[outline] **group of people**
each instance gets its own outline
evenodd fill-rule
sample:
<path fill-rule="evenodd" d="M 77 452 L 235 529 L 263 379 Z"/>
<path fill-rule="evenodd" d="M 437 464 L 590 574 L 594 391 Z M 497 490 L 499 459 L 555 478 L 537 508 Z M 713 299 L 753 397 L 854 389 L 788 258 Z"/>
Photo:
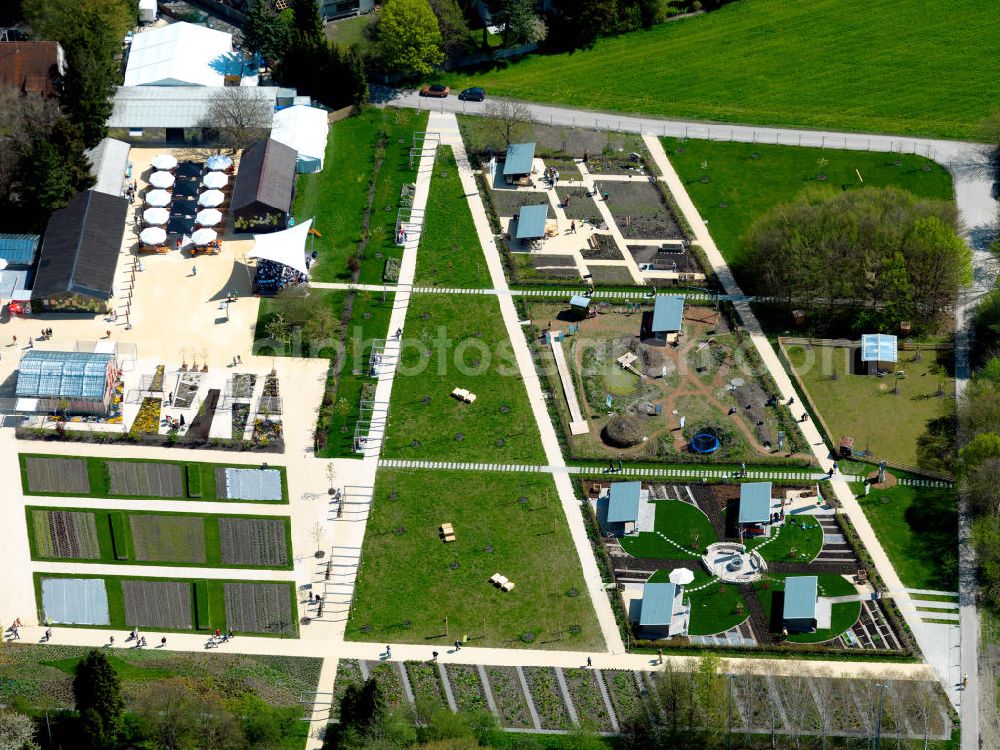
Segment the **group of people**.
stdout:
<path fill-rule="evenodd" d="M 553 167 L 545 167 L 543 178 L 548 182 L 550 187 L 554 189 L 558 182 L 560 174 L 558 170 Z"/>
<path fill-rule="evenodd" d="M 172 418 L 168 415 L 165 415 L 163 419 L 163 425 L 172 430 L 178 430 L 186 424 L 185 416 L 182 413 L 179 418 Z"/>
<path fill-rule="evenodd" d="M 123 187 L 123 196 L 130 202 L 134 202 L 136 198 L 138 190 L 138 186 L 137 181 L 133 179 L 132 181 L 127 181 Z"/>

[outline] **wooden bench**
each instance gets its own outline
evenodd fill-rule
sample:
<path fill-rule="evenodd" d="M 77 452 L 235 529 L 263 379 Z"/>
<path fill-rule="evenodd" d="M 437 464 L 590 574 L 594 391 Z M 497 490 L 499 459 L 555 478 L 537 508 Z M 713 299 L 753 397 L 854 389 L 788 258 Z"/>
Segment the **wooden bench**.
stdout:
<path fill-rule="evenodd" d="M 511 591 L 515 586 L 515 584 L 504 576 L 499 573 L 496 573 L 488 580 L 494 585 L 506 592 Z"/>
<path fill-rule="evenodd" d="M 439 526 L 439 533 L 444 543 L 453 542 L 456 540 L 456 536 L 453 527 L 451 523 L 444 523 Z"/>
<path fill-rule="evenodd" d="M 476 395 L 462 388 L 454 388 L 450 395 L 455 398 L 466 403 L 474 403 L 476 399 Z"/>

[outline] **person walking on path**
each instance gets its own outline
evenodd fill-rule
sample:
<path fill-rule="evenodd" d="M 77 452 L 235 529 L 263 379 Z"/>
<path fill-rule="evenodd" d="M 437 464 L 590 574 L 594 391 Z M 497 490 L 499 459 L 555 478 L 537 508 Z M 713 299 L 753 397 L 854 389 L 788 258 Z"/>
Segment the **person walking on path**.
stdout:
<path fill-rule="evenodd" d="M 191 274 L 192 278 L 197 276 L 197 267 L 194 265 L 192 265 L 192 269 Z"/>
<path fill-rule="evenodd" d="M 164 648 L 166 645 L 167 640 L 166 636 L 161 637 L 160 648 Z"/>
<path fill-rule="evenodd" d="M 657 652 L 657 663 L 660 665 L 664 664 L 663 663 L 663 653 L 662 649 L 658 649 Z"/>
<path fill-rule="evenodd" d="M 437 661 L 439 655 L 437 651 L 432 651 L 432 659 L 433 661 Z"/>
<path fill-rule="evenodd" d="M 592 667 L 592 659 L 589 655 L 587 658 L 587 667 Z"/>
<path fill-rule="evenodd" d="M 113 647 L 114 645 L 115 640 L 113 635 L 112 634 L 109 638 L 108 648 L 109 647 Z"/>
<path fill-rule="evenodd" d="M 461 644 L 459 640 L 455 640 L 454 644 L 456 652 L 461 650 Z"/>
<path fill-rule="evenodd" d="M 577 230 L 575 220 L 571 220 L 570 233 L 572 234 L 576 234 Z"/>
<path fill-rule="evenodd" d="M 391 646 L 387 644 L 385 648 L 386 659 L 391 659 Z"/>

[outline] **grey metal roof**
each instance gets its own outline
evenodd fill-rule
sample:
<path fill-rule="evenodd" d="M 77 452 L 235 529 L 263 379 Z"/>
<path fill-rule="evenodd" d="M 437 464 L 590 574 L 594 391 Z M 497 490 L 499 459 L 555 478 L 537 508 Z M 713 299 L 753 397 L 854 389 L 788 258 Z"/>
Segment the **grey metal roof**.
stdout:
<path fill-rule="evenodd" d="M 682 323 L 684 298 L 678 295 L 657 295 L 655 299 L 651 330 L 655 333 L 680 331 Z"/>
<path fill-rule="evenodd" d="M 570 303 L 571 307 L 577 307 L 588 308 L 591 300 L 591 298 L 586 296 L 580 295 L 572 295 L 570 299 Z"/>
<path fill-rule="evenodd" d="M 767 482 L 741 483 L 738 520 L 739 524 L 762 523 L 770 520 L 772 493 L 772 482 Z"/>
<path fill-rule="evenodd" d="M 31 299 L 41 299 L 59 296 L 68 292 L 106 300 L 112 296 L 114 275 L 119 257 L 129 203 L 126 199 L 90 190 L 79 194 L 64 208 L 53 213 L 49 220 L 39 256 L 39 261 Z"/>
<path fill-rule="evenodd" d="M 631 482 L 616 482 L 611 484 L 609 494 L 608 523 L 637 522 L 640 499 L 641 482 L 637 481 Z"/>
<path fill-rule="evenodd" d="M 672 583 L 648 583 L 644 583 L 639 626 L 669 626 L 673 618 L 673 604 L 676 592 L 676 586 Z"/>
<path fill-rule="evenodd" d="M 37 256 L 39 242 L 42 236 L 33 234 L 0 234 L 0 258 L 12 265 L 31 265 Z"/>
<path fill-rule="evenodd" d="M 861 338 L 861 361 L 866 362 L 872 361 L 879 362 L 897 362 L 897 337 L 893 335 L 881 334 L 864 334 Z"/>
<path fill-rule="evenodd" d="M 516 234 L 516 239 L 532 239 L 544 236 L 548 209 L 548 204 L 522 206 L 519 211 Z"/>
<path fill-rule="evenodd" d="M 158 87 L 154 86 L 136 86 L 132 87 L 119 87 L 115 96 L 113 110 L 107 124 L 109 128 L 198 128 L 206 126 L 210 109 L 212 101 L 225 91 L 225 87 L 185 86 Z M 273 110 L 280 89 L 276 87 L 248 87 L 247 89 L 264 98 Z"/>
<path fill-rule="evenodd" d="M 297 152 L 293 148 L 272 139 L 260 141 L 244 151 L 241 157 L 232 193 L 231 207 L 235 211 L 257 202 L 286 213 L 290 210 L 297 167 Z"/>
<path fill-rule="evenodd" d="M 17 398 L 34 398 L 57 397 L 103 399 L 106 390 L 108 364 L 114 359 L 111 353 L 50 351 L 34 349 L 23 354 L 18 370 L 16 392 Z"/>
<path fill-rule="evenodd" d="M 786 620 L 815 619 L 818 594 L 818 576 L 794 576 L 786 578 L 784 590 L 783 618 Z"/>
<path fill-rule="evenodd" d="M 527 174 L 531 172 L 535 149 L 535 143 L 523 143 L 519 144 L 510 144 L 507 149 L 503 172 L 505 176 L 512 175 Z"/>
<path fill-rule="evenodd" d="M 96 183 L 92 189 L 99 192 L 116 196 L 121 196 L 128 163 L 131 146 L 125 142 L 110 138 L 105 138 L 95 147 L 86 151 L 85 154 L 91 163 L 91 173 L 96 179 Z"/>

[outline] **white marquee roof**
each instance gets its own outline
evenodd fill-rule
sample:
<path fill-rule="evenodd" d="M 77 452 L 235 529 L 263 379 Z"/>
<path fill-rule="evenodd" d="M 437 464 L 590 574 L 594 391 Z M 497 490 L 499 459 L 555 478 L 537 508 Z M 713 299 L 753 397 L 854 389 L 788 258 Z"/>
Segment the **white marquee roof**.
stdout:
<path fill-rule="evenodd" d="M 247 256 L 256 258 L 270 260 L 295 269 L 304 274 L 308 274 L 305 260 L 306 252 L 306 243 L 312 221 L 311 219 L 288 229 L 278 232 L 254 235 L 254 248 Z"/>
<path fill-rule="evenodd" d="M 278 110 L 273 117 L 271 138 L 292 148 L 298 152 L 300 159 L 304 157 L 313 160 L 318 160 L 322 166 L 326 148 L 329 127 L 327 111 L 301 104 Z"/>
<path fill-rule="evenodd" d="M 130 48 L 124 82 L 124 86 L 223 86 L 227 67 L 232 64 L 233 52 L 232 34 L 185 22 L 179 22 L 147 30 L 135 35 Z"/>

